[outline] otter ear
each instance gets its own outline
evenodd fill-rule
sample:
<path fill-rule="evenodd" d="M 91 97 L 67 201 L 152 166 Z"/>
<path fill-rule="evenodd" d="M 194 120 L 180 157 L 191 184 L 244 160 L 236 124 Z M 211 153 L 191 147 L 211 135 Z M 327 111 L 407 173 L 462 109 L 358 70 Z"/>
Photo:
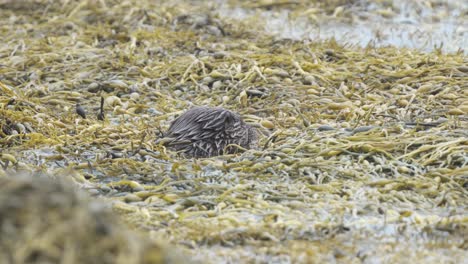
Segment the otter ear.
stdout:
<path fill-rule="evenodd" d="M 236 121 L 240 119 L 235 113 L 228 111 L 224 111 L 226 112 L 224 116 L 224 128 L 227 128 L 233 125 Z"/>

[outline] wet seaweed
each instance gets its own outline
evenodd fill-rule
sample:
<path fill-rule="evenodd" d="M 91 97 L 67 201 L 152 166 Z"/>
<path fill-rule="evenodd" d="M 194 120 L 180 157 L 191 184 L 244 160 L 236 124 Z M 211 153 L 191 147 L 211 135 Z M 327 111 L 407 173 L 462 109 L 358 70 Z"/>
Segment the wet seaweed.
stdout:
<path fill-rule="evenodd" d="M 323 41 L 284 39 L 263 31 L 260 19 L 239 21 L 221 16 L 211 4 L 194 2 L 112 1 L 36 1 L 33 9 L 20 2 L 13 7 L 0 9 L 0 31 L 4 40 L 0 48 L 0 177 L 23 172 L 38 171 L 70 179 L 87 193 L 110 201 L 115 212 L 131 226 L 144 232 L 152 239 L 166 241 L 182 248 L 195 259 L 203 261 L 277 261 L 304 262 L 312 258 L 317 261 L 392 261 L 459 262 L 466 257 L 468 132 L 467 58 L 463 52 L 446 53 L 439 50 L 427 53 L 408 48 L 368 46 L 364 48 L 347 46 L 332 40 Z M 161 137 L 179 115 L 196 105 L 220 107 L 238 112 L 245 122 L 259 131 L 259 148 L 207 158 L 184 158 L 161 142 Z M 301 1 L 260 1 L 242 8 L 256 10 L 291 10 L 292 15 L 304 12 L 318 20 L 352 16 L 358 1 L 335 1 L 327 6 Z M 77 102 L 86 112 L 86 120 L 77 114 Z"/>

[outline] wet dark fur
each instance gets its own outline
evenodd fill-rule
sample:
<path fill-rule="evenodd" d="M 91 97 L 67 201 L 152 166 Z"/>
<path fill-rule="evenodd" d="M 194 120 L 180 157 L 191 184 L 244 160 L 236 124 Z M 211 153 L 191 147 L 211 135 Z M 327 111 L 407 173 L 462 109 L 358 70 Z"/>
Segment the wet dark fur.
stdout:
<path fill-rule="evenodd" d="M 247 149 L 255 147 L 257 140 L 257 133 L 256 129 L 245 123 L 239 115 L 231 111 L 222 108 L 204 107 L 194 107 L 183 114 L 173 121 L 169 129 L 165 134 L 165 137 L 172 138 L 166 145 L 174 150 L 179 151 L 190 157 L 207 157 L 219 155 L 237 153 L 238 147 L 227 145 L 235 144 Z"/>

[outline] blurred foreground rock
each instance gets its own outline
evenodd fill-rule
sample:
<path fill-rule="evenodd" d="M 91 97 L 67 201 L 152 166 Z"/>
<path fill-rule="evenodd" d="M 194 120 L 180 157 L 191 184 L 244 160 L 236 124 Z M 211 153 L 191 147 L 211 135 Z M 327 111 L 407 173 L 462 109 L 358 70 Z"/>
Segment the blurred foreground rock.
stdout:
<path fill-rule="evenodd" d="M 175 255 L 169 256 L 168 250 L 147 239 L 136 234 L 125 227 L 110 210 L 105 204 L 95 201 L 90 201 L 85 194 L 75 191 L 71 185 L 66 183 L 49 179 L 45 177 L 35 177 L 14 175 L 10 177 L 0 177 L 0 263 L 178 263 Z"/>

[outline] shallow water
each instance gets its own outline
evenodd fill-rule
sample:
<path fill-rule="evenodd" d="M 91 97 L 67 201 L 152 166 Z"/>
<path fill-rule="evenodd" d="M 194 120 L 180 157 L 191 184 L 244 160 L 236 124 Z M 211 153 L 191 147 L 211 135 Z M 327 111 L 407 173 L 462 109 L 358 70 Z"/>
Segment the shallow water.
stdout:
<path fill-rule="evenodd" d="M 438 48 L 445 52 L 456 52 L 460 50 L 468 51 L 468 20 L 466 16 L 468 9 L 468 2 L 454 0 L 440 1 L 440 6 L 430 7 L 418 1 L 409 1 L 395 0 L 392 9 L 386 9 L 371 1 L 359 1 L 355 4 L 344 7 L 342 11 L 334 10 L 341 13 L 347 12 L 348 18 L 331 15 L 313 21 L 306 16 L 286 9 L 271 11 L 260 9 L 250 9 L 229 6 L 221 1 L 220 16 L 241 20 L 259 18 L 257 23 L 264 23 L 264 30 L 280 38 L 288 38 L 296 40 L 308 39 L 313 40 L 327 40 L 333 38 L 339 43 L 364 47 L 370 45 L 379 47 L 391 45 L 396 47 L 418 49 L 428 52 Z"/>

